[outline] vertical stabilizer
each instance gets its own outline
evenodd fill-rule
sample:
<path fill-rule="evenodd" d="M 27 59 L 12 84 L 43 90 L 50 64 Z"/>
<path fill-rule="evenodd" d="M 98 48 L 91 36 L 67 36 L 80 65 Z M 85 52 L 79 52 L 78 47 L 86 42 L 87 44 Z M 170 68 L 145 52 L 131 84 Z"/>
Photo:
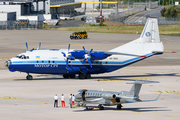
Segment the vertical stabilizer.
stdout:
<path fill-rule="evenodd" d="M 129 93 L 129 95 L 136 96 L 138 96 L 141 88 L 142 84 L 134 84 L 131 89 Z"/>
<path fill-rule="evenodd" d="M 129 92 L 129 95 L 136 96 L 138 96 L 139 95 L 142 84 L 146 84 L 155 83 L 160 83 L 157 81 L 150 81 L 152 82 L 148 81 L 136 81 L 133 83 L 126 83 L 129 84 L 134 84 Z"/>
<path fill-rule="evenodd" d="M 160 41 L 159 35 L 158 24 L 157 18 L 153 17 L 149 17 L 147 20 L 146 24 L 144 28 L 140 37 L 141 38 L 143 42 L 150 43 L 159 43 Z"/>

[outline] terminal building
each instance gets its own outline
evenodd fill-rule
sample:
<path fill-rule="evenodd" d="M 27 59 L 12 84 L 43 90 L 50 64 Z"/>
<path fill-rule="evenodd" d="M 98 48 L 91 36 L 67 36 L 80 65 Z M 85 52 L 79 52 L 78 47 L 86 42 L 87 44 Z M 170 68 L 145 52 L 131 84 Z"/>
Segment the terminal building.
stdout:
<path fill-rule="evenodd" d="M 93 3 L 92 0 L 0 0 L 0 21 L 15 20 L 25 18 L 29 18 L 27 19 L 34 18 L 30 16 L 38 16 L 38 18 L 42 18 L 37 20 L 48 19 L 52 19 L 56 15 L 61 16 L 63 13 L 63 15 L 67 15 L 74 16 L 84 14 L 85 10 L 81 13 L 77 13 L 76 8 L 91 8 L 93 9 L 95 5 L 98 5 L 99 0 L 93 0 Z M 59 18 L 56 16 L 55 19 Z M 44 17 L 39 17 L 39 16 L 43 16 Z M 36 20 L 35 18 L 34 20 Z"/>

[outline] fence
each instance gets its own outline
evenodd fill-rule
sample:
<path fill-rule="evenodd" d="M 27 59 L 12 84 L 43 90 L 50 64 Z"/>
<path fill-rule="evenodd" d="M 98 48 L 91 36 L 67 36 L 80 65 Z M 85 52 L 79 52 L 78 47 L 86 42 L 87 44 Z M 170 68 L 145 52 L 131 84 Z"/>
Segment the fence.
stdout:
<path fill-rule="evenodd" d="M 133 3 L 133 8 L 137 7 L 141 5 L 145 5 L 146 7 L 147 8 L 152 9 L 158 7 L 158 1 L 154 2 L 148 1 L 150 2 L 145 2 Z"/>
<path fill-rule="evenodd" d="M 112 13 L 109 15 L 108 16 L 110 21 L 122 22 L 129 16 L 138 12 L 143 11 L 145 10 L 145 6 L 143 4 L 142 6 L 136 7 L 122 12 Z"/>
<path fill-rule="evenodd" d="M 15 21 L 0 21 L 0 28 L 1 30 L 10 29 L 42 29 L 43 27 L 43 21 L 29 21 L 28 23 L 24 23 L 24 22 L 16 24 L 18 23 Z"/>
<path fill-rule="evenodd" d="M 180 24 L 180 18 L 170 18 L 161 17 L 157 18 L 158 20 L 158 24 L 161 25 L 169 25 Z M 117 24 L 126 25 L 134 25 L 132 26 L 136 25 L 134 26 L 139 25 L 144 25 L 146 22 L 148 18 L 148 16 L 144 21 L 140 22 L 128 22 L 124 23 L 124 22 L 117 23 Z M 112 24 L 114 24 L 113 22 Z"/>

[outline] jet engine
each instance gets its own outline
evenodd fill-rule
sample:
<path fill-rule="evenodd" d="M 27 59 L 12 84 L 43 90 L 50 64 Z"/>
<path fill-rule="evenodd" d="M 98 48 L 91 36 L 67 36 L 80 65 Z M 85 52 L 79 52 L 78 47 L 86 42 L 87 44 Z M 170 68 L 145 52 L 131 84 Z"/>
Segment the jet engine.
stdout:
<path fill-rule="evenodd" d="M 105 99 L 115 99 L 116 97 L 116 95 L 114 94 L 104 94 L 101 96 Z"/>

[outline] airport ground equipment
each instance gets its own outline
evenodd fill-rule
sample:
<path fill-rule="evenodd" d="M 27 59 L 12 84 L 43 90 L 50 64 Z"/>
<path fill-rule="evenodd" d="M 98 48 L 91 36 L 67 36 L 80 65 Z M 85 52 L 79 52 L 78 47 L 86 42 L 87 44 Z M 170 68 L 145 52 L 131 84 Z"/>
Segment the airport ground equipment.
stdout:
<path fill-rule="evenodd" d="M 87 31 L 83 31 L 85 30 L 78 32 L 74 32 L 70 35 L 70 39 L 87 39 L 88 37 Z"/>

